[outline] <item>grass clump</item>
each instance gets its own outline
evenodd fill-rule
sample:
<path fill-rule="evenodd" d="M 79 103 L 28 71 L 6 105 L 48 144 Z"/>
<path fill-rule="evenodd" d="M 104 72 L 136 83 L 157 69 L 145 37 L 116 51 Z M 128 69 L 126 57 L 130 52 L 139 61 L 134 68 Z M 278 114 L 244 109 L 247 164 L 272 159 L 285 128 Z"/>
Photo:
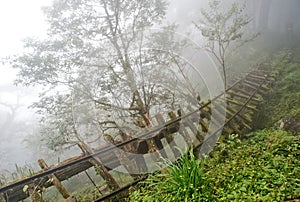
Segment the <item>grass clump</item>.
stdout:
<path fill-rule="evenodd" d="M 205 174 L 206 170 L 204 167 L 204 162 L 197 159 L 194 155 L 192 149 L 188 154 L 184 154 L 180 160 L 171 166 L 167 167 L 162 173 L 150 176 L 146 181 L 140 184 L 140 188 L 130 193 L 130 201 L 147 201 L 151 202 L 156 201 L 187 201 L 185 202 L 194 201 L 212 201 L 213 199 L 212 190 L 210 184 L 210 180 Z"/>

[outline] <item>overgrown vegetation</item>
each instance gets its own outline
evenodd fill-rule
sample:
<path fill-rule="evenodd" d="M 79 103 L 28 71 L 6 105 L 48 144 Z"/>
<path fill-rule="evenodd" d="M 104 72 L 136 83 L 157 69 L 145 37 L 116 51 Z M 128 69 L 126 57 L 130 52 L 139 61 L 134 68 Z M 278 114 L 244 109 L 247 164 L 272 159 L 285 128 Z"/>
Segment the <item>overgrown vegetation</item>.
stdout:
<path fill-rule="evenodd" d="M 239 140 L 237 135 L 231 135 L 229 140 L 219 143 L 214 152 L 208 157 L 202 161 L 195 159 L 190 151 L 190 157 L 184 155 L 179 164 L 169 167 L 166 173 L 151 176 L 139 189 L 132 192 L 130 196 L 131 201 L 282 201 L 287 199 L 299 197 L 300 193 L 299 174 L 300 176 L 300 136 L 295 136 L 285 131 L 273 130 L 263 130 L 252 133 L 251 138 L 243 142 Z"/>
<path fill-rule="evenodd" d="M 151 176 L 137 189 L 132 191 L 130 197 L 130 201 L 283 201 L 300 197 L 300 140 L 299 131 L 294 131 L 290 132 L 274 129 L 274 125 L 279 120 L 286 117 L 294 117 L 295 124 L 299 124 L 300 112 L 300 72 L 299 65 L 298 50 L 293 58 L 285 51 L 280 52 L 269 65 L 280 70 L 280 78 L 276 83 L 273 90 L 267 95 L 258 115 L 254 126 L 264 128 L 273 128 L 260 130 L 246 135 L 246 139 L 242 141 L 238 135 L 230 135 L 228 140 L 220 140 L 214 151 L 202 161 L 195 159 L 191 151 L 189 155 L 184 155 L 179 163 L 168 168 L 166 173 Z"/>
<path fill-rule="evenodd" d="M 23 179 L 29 176 L 32 176 L 35 172 L 33 166 L 29 164 L 26 164 L 22 166 L 20 166 L 17 164 L 15 164 L 15 169 L 9 170 L 5 170 L 0 173 L 0 187 L 9 184 L 9 182 L 12 182 L 18 180 Z"/>
<path fill-rule="evenodd" d="M 156 51 L 141 51 L 149 42 L 153 45 L 152 49 L 156 50 L 159 43 L 163 41 L 167 44 L 165 49 L 180 52 L 183 44 L 172 42 L 173 35 L 168 35 L 168 41 L 163 37 L 167 28 L 173 33 L 176 27 L 169 26 L 150 36 L 154 38 L 144 38 L 144 33 L 165 18 L 167 4 L 163 0 L 133 1 L 122 1 L 104 0 L 99 3 L 97 8 L 93 8 L 89 1 L 58 1 L 44 10 L 52 27 L 48 40 L 42 41 L 30 39 L 26 41 L 27 52 L 14 58 L 10 61 L 15 68 L 21 70 L 18 82 L 27 85 L 48 84 L 53 93 L 42 94 L 40 102 L 33 105 L 44 116 L 42 120 L 44 124 L 39 133 L 46 137 L 38 140 L 47 140 L 46 144 L 50 149 L 57 150 L 64 146 L 68 148 L 79 143 L 99 143 L 99 134 L 123 132 L 121 125 L 132 126 L 132 131 L 152 126 L 151 118 L 152 111 L 165 112 L 179 108 L 181 100 L 174 102 L 175 98 L 187 97 L 186 92 L 195 100 L 196 95 L 194 85 L 189 89 L 185 86 L 187 82 L 184 72 L 182 82 L 172 71 L 167 71 L 165 67 L 180 67 L 174 58 Z M 300 188 L 298 176 L 300 176 L 300 149 L 299 136 L 279 130 L 268 129 L 252 133 L 249 139 L 242 142 L 237 135 L 231 135 L 228 140 L 222 140 L 210 156 L 201 161 L 196 159 L 192 150 L 175 164 L 167 168 L 161 173 L 150 177 L 137 189 L 131 192 L 130 199 L 134 201 L 280 201 L 300 196 Z M 226 14 L 218 13 L 220 1 L 212 0 L 210 6 L 213 12 L 201 12 L 207 22 L 197 26 L 203 37 L 208 38 L 208 50 L 214 55 L 221 66 L 226 87 L 227 49 L 233 41 L 238 46 L 252 40 L 257 34 L 242 40 L 243 29 L 251 21 L 248 17 L 241 14 L 244 8 L 234 3 Z M 288 116 L 293 117 L 296 125 L 300 118 L 300 83 L 299 58 L 288 64 L 286 59 L 279 56 L 271 63 L 283 70 L 284 77 L 277 84 L 275 92 L 271 92 L 261 109 L 256 125 L 261 128 L 273 126 L 277 121 Z M 90 201 L 100 196 L 99 187 L 83 183 L 82 177 L 76 186 L 85 185 L 83 190 L 72 192 L 78 197 L 78 201 Z M 24 177 L 26 173 L 24 169 L 16 166 L 16 172 L 11 174 L 13 179 Z M 54 93 L 62 85 L 67 89 L 65 94 Z M 7 182 L 6 176 L 0 175 L 0 187 Z M 177 86 L 181 81 L 184 88 L 183 93 Z M 123 117 L 122 122 L 116 122 L 116 117 Z M 129 179 L 125 177 L 124 184 L 129 183 Z M 168 86 L 175 86 L 177 88 L 170 90 Z M 57 22 L 67 21 L 66 25 Z M 166 86 L 158 85 L 159 81 Z M 81 33 L 79 37 L 73 33 Z M 143 65 L 143 71 L 139 70 Z M 87 105 L 81 103 L 93 103 Z M 138 48 L 140 53 L 135 52 Z"/>
<path fill-rule="evenodd" d="M 298 56 L 300 52 L 299 49 L 294 52 L 294 59 L 288 58 L 284 59 L 282 56 L 278 55 L 276 59 L 272 63 L 282 70 L 281 75 L 281 79 L 277 81 L 273 91 L 264 99 L 264 103 L 260 106 L 259 111 L 257 115 L 254 126 L 261 129 L 267 127 L 273 127 L 275 123 L 284 118 L 289 117 L 294 117 L 299 124 L 300 120 L 300 59 Z M 290 61 L 284 61 L 288 59 Z"/>
<path fill-rule="evenodd" d="M 159 201 L 163 200 L 172 201 L 190 201 L 192 200 L 197 201 L 205 199 L 209 200 L 213 199 L 210 194 L 212 190 L 210 186 L 211 180 L 205 174 L 204 162 L 197 160 L 193 153 L 192 149 L 188 154 L 183 155 L 181 159 L 177 163 L 172 166 L 165 169 L 163 173 L 155 175 L 153 175 L 147 179 L 144 183 L 145 186 L 135 191 L 131 195 L 131 201 Z"/>

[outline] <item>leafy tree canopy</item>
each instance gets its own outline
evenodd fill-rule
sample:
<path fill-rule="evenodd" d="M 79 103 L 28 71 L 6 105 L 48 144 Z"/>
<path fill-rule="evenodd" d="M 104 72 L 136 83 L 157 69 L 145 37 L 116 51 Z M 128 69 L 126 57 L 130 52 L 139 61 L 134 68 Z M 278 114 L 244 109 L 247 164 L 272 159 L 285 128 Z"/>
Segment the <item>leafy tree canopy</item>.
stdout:
<path fill-rule="evenodd" d="M 197 22 L 194 23 L 196 27 L 200 32 L 203 37 L 207 40 L 207 44 L 205 45 L 205 49 L 213 55 L 219 65 L 223 75 L 225 89 L 227 85 L 227 76 L 226 71 L 228 67 L 227 60 L 228 54 L 233 52 L 240 47 L 249 42 L 255 39 L 258 35 L 258 32 L 251 35 L 247 33 L 248 24 L 253 20 L 249 16 L 244 13 L 245 5 L 241 6 L 236 2 L 232 3 L 230 7 L 224 10 L 222 7 L 221 1 L 217 0 L 209 0 L 209 9 L 206 10 L 204 9 L 201 10 L 201 19 Z"/>
<path fill-rule="evenodd" d="M 183 103 L 183 98 L 188 96 L 194 99 L 196 94 L 196 87 L 192 85 L 185 70 L 187 66 L 177 54 L 185 45 L 184 41 L 175 41 L 173 33 L 177 29 L 175 25 L 162 26 L 162 22 L 165 16 L 167 5 L 164 0 L 100 0 L 60 0 L 54 2 L 52 6 L 44 8 L 49 25 L 47 40 L 29 39 L 25 41 L 26 52 L 9 60 L 13 66 L 20 70 L 17 82 L 26 85 L 43 85 L 46 90 L 41 96 L 40 102 L 33 105 L 43 116 L 43 127 L 41 131 L 50 147 L 81 141 L 108 132 L 116 133 L 116 129 L 121 130 L 122 126 L 129 126 L 134 131 L 142 127 L 150 127 L 153 123 L 153 115 L 178 109 Z M 154 28 L 161 28 L 154 31 L 148 32 Z"/>

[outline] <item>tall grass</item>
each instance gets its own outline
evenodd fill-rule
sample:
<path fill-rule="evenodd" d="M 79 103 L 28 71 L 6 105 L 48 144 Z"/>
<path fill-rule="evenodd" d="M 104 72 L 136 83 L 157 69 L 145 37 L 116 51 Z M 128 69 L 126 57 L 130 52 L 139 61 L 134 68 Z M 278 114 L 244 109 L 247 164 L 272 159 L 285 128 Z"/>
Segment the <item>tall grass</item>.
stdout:
<path fill-rule="evenodd" d="M 204 165 L 203 161 L 198 160 L 194 155 L 193 150 L 190 150 L 188 154 L 184 154 L 180 160 L 174 164 L 166 168 L 162 173 L 150 176 L 145 182 L 141 184 L 141 188 L 131 193 L 130 198 L 131 201 L 152 201 L 183 201 L 187 202 L 196 201 L 212 201 L 213 199 L 211 196 L 212 189 L 210 185 L 210 179 L 204 175 Z"/>

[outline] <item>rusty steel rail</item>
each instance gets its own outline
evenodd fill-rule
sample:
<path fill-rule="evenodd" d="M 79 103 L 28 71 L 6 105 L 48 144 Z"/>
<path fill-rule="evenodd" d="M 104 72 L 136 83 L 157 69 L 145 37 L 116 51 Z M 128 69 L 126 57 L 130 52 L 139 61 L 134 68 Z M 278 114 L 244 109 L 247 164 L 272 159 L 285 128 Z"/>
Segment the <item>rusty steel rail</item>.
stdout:
<path fill-rule="evenodd" d="M 258 92 L 261 88 L 268 80 L 268 76 L 264 74 L 262 82 L 259 84 L 258 85 L 254 92 L 249 96 L 245 102 L 236 113 L 225 121 L 224 125 L 220 126 L 217 130 L 214 131 L 212 135 L 205 140 L 204 141 L 203 143 L 198 145 L 193 148 L 196 149 L 197 149 L 207 142 L 211 139 L 215 137 L 215 135 L 223 129 L 223 127 L 230 123 L 245 107 Z M 100 202 L 111 198 L 123 192 L 128 190 L 130 187 L 134 186 L 140 182 L 145 180 L 146 179 L 148 175 L 146 175 L 141 178 L 136 180 L 135 180 L 129 184 L 118 189 L 114 191 L 95 200 L 95 202 Z M 238 84 L 245 79 L 242 79 L 236 82 L 229 88 L 223 93 L 213 99 L 214 100 L 215 100 L 221 97 Z M 197 112 L 199 110 L 194 110 L 196 111 L 191 112 L 185 116 L 187 117 Z M 212 102 L 209 102 L 209 104 L 204 105 L 200 108 L 202 109 L 209 105 Z"/>
<path fill-rule="evenodd" d="M 198 113 L 212 104 L 212 102 L 224 96 L 232 90 L 239 85 L 243 86 L 243 82 L 247 79 L 249 75 L 256 78 L 261 81 L 245 102 L 243 104 L 238 111 L 235 112 L 232 117 L 229 117 L 224 124 L 220 126 L 217 130 L 212 132 L 211 135 L 200 144 L 195 146 L 198 148 L 202 145 L 207 143 L 214 135 L 222 130 L 224 126 L 230 123 L 234 118 L 241 113 L 241 112 L 248 104 L 257 93 L 262 90 L 262 86 L 268 82 L 270 75 L 265 75 L 265 71 L 264 74 L 260 75 L 253 71 L 249 73 L 243 78 L 242 78 L 237 81 L 229 88 L 224 92 L 220 94 L 211 100 L 205 103 L 195 110 L 187 113 L 170 121 L 168 121 L 165 125 L 156 127 L 150 131 L 143 134 L 137 137 L 134 137 L 130 140 L 114 145 L 106 147 L 92 154 L 87 155 L 75 160 L 56 167 L 50 168 L 34 175 L 30 177 L 21 180 L 0 188 L 0 195 L 6 196 L 8 192 L 12 190 L 16 187 L 24 186 L 24 185 L 32 183 L 37 184 L 41 181 L 46 177 L 50 175 L 66 169 L 71 169 L 72 166 L 76 165 L 94 158 L 98 156 L 112 151 L 116 148 L 120 148 L 130 144 L 141 139 L 146 139 L 153 138 L 156 134 L 162 130 L 167 128 Z M 146 175 L 141 178 L 135 180 L 129 184 L 114 191 L 96 200 L 97 201 L 102 201 L 116 195 L 121 192 L 125 191 L 130 187 L 145 179 L 148 176 Z"/>

